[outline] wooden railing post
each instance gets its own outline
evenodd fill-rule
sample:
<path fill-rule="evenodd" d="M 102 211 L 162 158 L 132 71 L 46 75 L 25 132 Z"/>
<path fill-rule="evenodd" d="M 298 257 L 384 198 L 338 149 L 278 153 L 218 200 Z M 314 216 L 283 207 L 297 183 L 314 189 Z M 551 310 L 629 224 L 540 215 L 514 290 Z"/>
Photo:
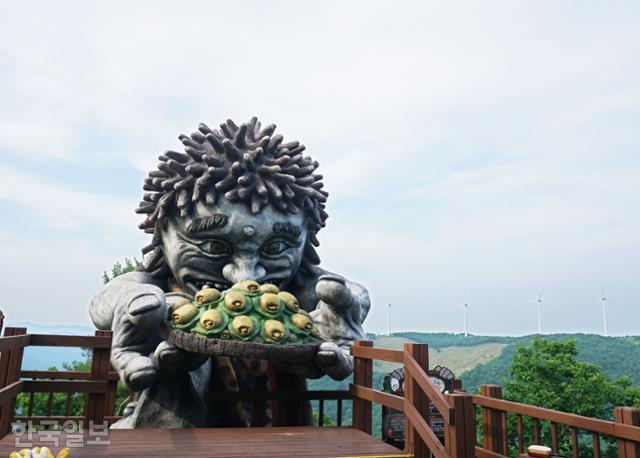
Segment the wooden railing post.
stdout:
<path fill-rule="evenodd" d="M 614 410 L 614 419 L 616 423 L 621 423 L 636 426 L 640 426 L 640 408 L 630 407 L 616 407 Z M 640 443 L 626 440 L 617 439 L 618 451 L 618 458 L 640 458 Z"/>
<path fill-rule="evenodd" d="M 353 398 L 353 427 L 371 435 L 372 421 L 372 402 L 363 399 Z M 370 388 L 372 387 L 373 363 L 371 360 L 357 357 L 354 357 L 354 371 L 353 380 L 354 385 L 358 385 Z M 373 347 L 372 341 L 356 341 L 354 344 L 355 347 Z"/>
<path fill-rule="evenodd" d="M 496 453 L 504 455 L 508 455 L 508 449 L 506 421 L 506 412 L 500 411 L 482 406 L 483 448 Z M 499 399 L 502 399 L 502 388 L 498 385 L 481 385 L 480 389 L 483 396 Z"/>
<path fill-rule="evenodd" d="M 472 395 L 465 393 L 455 393 L 447 396 L 451 406 L 453 407 L 453 418 L 450 425 L 445 425 L 445 446 L 447 450 L 452 458 L 472 458 L 476 456 L 475 450 L 476 444 L 475 411 Z"/>
<path fill-rule="evenodd" d="M 92 421 L 97 425 L 101 425 L 105 420 L 105 414 L 109 407 L 109 392 L 101 393 L 88 393 L 85 414 L 87 422 Z M 92 361 L 90 375 L 90 380 L 95 381 L 103 381 L 107 380 L 111 368 L 110 357 L 110 346 L 106 348 L 94 348 L 92 354 Z M 111 337 L 111 331 L 106 331 L 96 330 L 95 336 Z"/>
<path fill-rule="evenodd" d="M 19 380 L 19 375 L 21 370 L 23 354 L 23 348 L 19 348 L 3 352 L 0 357 L 0 388 L 3 388 Z M 16 399 L 14 398 L 6 401 L 0 405 L 0 439 L 11 432 L 11 425 L 15 411 Z M 4 336 L 6 337 L 22 335 L 26 334 L 27 328 L 19 328 L 7 327 L 4 331 Z"/>
<path fill-rule="evenodd" d="M 429 409 L 429 402 L 427 397 L 423 392 L 416 384 L 410 372 L 405 369 L 404 375 L 405 399 L 415 407 L 428 424 L 430 420 Z M 409 420 L 405 419 L 405 451 L 417 457 L 429 456 L 429 451 L 424 442 L 417 433 L 415 429 L 411 424 Z M 404 351 L 406 355 L 411 355 L 425 372 L 429 370 L 428 344 L 404 343 Z"/>
<path fill-rule="evenodd" d="M 113 380 L 109 380 L 108 385 L 108 391 L 105 404 L 105 416 L 114 416 L 118 415 L 116 403 L 117 397 L 117 388 L 118 378 Z M 112 372 L 116 372 L 111 363 L 112 332 L 113 331 L 103 331 L 103 333 L 111 338 L 109 346 L 106 353 L 106 359 L 108 363 L 107 368 L 107 378 Z"/>

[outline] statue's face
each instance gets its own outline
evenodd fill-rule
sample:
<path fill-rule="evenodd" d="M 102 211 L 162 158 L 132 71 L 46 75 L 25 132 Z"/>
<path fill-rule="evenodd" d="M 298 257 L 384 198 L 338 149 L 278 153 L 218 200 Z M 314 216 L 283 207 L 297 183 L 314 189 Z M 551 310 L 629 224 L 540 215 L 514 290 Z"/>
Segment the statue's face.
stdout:
<path fill-rule="evenodd" d="M 169 217 L 166 229 L 162 231 L 162 246 L 165 259 L 179 287 L 193 296 L 205 283 L 222 290 L 239 281 L 250 279 L 263 283 L 272 283 L 282 288 L 286 286 L 298 270 L 303 254 L 307 236 L 307 230 L 302 212 L 295 215 L 282 213 L 267 205 L 259 214 L 252 214 L 245 203 L 232 203 L 221 197 L 215 206 L 207 206 L 201 202 L 196 204 L 189 217 L 180 217 L 177 213 Z"/>

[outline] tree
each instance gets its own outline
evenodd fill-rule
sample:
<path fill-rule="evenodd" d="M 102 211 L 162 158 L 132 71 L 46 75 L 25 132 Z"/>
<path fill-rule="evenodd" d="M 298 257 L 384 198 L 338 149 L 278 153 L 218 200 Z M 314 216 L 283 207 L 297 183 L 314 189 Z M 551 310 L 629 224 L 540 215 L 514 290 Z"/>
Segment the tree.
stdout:
<path fill-rule="evenodd" d="M 34 393 L 32 400 L 30 394 L 24 393 L 18 395 L 16 402 L 16 415 L 24 416 L 28 415 L 41 416 L 49 415 L 54 416 L 84 416 L 86 393 Z M 85 372 L 91 372 L 92 353 L 90 349 L 86 348 L 82 350 L 82 359 L 62 363 L 62 371 Z M 119 379 L 117 386 L 115 408 L 115 415 L 121 414 L 125 404 L 130 394 L 124 384 Z M 46 369 L 49 371 L 60 371 L 57 367 L 53 366 Z M 68 403 L 69 409 L 69 413 L 66 412 Z"/>
<path fill-rule="evenodd" d="M 112 280 L 116 277 L 122 274 L 133 271 L 138 268 L 142 267 L 142 263 L 138 259 L 134 257 L 132 262 L 132 260 L 128 258 L 125 258 L 124 265 L 117 261 L 112 267 L 110 276 L 105 270 L 103 273 L 103 283 L 105 284 Z"/>
<path fill-rule="evenodd" d="M 577 350 L 576 343 L 572 338 L 565 341 L 552 341 L 542 338 L 536 338 L 528 345 L 516 349 L 509 372 L 511 377 L 505 387 L 505 399 L 585 416 L 611 420 L 613 406 L 631 406 L 640 404 L 640 388 L 633 386 L 628 376 L 610 380 L 601 367 L 577 360 Z M 570 454 L 571 446 L 567 431 L 559 439 L 559 451 L 563 454 Z M 584 435 L 581 439 L 580 456 L 587 456 L 591 453 L 590 436 Z M 602 443 L 604 456 L 617 456 L 613 441 L 605 439 Z M 550 444 L 550 425 L 543 423 L 542 432 L 542 441 Z M 516 428 L 515 419 L 509 419 L 509 437 L 516 438 Z M 525 443 L 533 443 L 529 425 L 525 424 Z"/>

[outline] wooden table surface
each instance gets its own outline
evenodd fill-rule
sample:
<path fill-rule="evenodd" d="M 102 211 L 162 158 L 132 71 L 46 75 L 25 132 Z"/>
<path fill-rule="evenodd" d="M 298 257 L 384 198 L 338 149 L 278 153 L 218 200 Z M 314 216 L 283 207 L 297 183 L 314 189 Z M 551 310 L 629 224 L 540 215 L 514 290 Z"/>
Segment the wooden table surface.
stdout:
<path fill-rule="evenodd" d="M 402 454 L 399 450 L 369 435 L 353 428 L 327 427 L 269 427 L 267 428 L 222 428 L 170 430 L 164 429 L 110 430 L 108 437 L 109 445 L 87 445 L 72 449 L 71 458 L 90 457 L 228 457 L 293 457 L 316 458 L 355 456 L 384 456 Z M 11 451 L 15 450 L 15 437 L 11 434 L 0 441 L 0 457 L 8 456 Z M 67 439 L 61 432 L 58 448 L 51 442 L 38 441 L 38 434 L 34 433 L 32 446 L 48 446 L 56 453 L 60 448 L 64 447 Z M 84 442 L 91 439 L 85 431 Z"/>

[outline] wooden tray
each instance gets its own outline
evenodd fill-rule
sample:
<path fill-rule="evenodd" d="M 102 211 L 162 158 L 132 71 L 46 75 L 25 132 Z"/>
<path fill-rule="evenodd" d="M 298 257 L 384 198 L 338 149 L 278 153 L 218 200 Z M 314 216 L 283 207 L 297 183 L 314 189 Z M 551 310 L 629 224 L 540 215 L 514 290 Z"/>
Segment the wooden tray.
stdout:
<path fill-rule="evenodd" d="M 176 329 L 166 328 L 163 333 L 166 341 L 178 347 L 187 351 L 215 356 L 227 356 L 240 358 L 261 359 L 277 362 L 297 364 L 313 361 L 321 342 L 309 344 L 295 344 L 279 345 L 212 338 L 208 338 Z"/>

